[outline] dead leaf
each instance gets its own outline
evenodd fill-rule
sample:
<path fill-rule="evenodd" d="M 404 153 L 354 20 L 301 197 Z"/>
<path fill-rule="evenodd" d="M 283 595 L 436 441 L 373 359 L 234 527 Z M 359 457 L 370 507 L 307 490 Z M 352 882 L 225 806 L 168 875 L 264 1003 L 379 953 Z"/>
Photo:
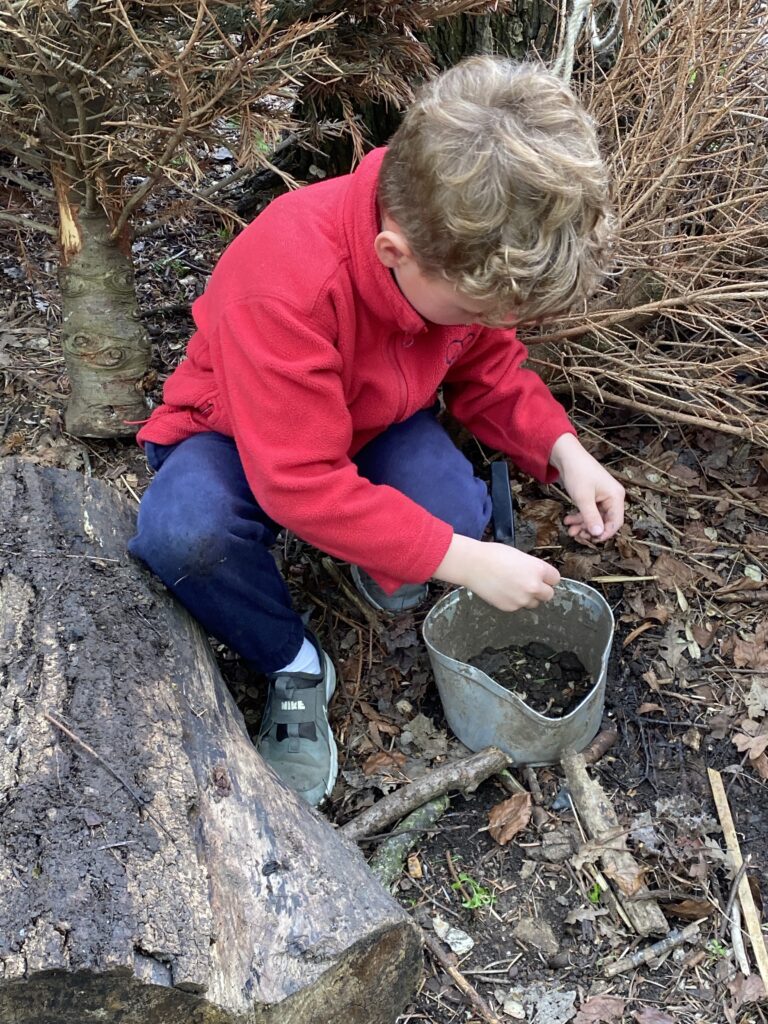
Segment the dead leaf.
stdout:
<path fill-rule="evenodd" d="M 637 714 L 648 714 L 654 712 L 664 712 L 665 708 L 658 704 L 648 702 L 640 705 L 637 709 Z"/>
<path fill-rule="evenodd" d="M 768 756 L 764 753 L 757 758 L 749 760 L 752 766 L 763 780 L 768 780 Z"/>
<path fill-rule="evenodd" d="M 701 482 L 701 478 L 698 472 L 683 463 L 678 461 L 667 470 L 669 476 L 682 481 L 689 487 L 699 486 Z"/>
<path fill-rule="evenodd" d="M 510 840 L 527 826 L 532 813 L 531 796 L 528 792 L 515 795 L 491 808 L 489 815 L 489 830 L 491 835 L 499 845 L 506 845 Z"/>
<path fill-rule="evenodd" d="M 675 1019 L 664 1012 L 651 1007 L 647 1007 L 639 1011 L 634 1011 L 633 1015 L 638 1024 L 675 1024 Z"/>
<path fill-rule="evenodd" d="M 748 714 L 751 719 L 758 719 L 764 716 L 768 711 L 768 682 L 756 677 L 753 678 L 750 690 L 746 700 Z"/>
<path fill-rule="evenodd" d="M 664 590 L 674 591 L 677 586 L 683 592 L 694 588 L 697 580 L 703 577 L 719 587 L 723 586 L 723 580 L 717 573 L 705 566 L 697 564 L 696 569 L 667 552 L 663 552 L 652 565 L 651 573 L 659 577 L 657 585 Z"/>
<path fill-rule="evenodd" d="M 673 672 L 676 670 L 687 647 L 687 639 L 678 632 L 685 628 L 681 622 L 675 620 L 668 625 L 663 639 L 659 646 L 659 651 L 664 661 Z"/>
<path fill-rule="evenodd" d="M 709 623 L 698 624 L 690 623 L 690 629 L 693 637 L 702 649 L 707 649 L 715 639 L 717 632 L 713 624 Z"/>
<path fill-rule="evenodd" d="M 768 668 L 768 616 L 757 625 L 754 636 L 748 639 L 743 639 L 738 636 L 734 638 L 732 653 L 734 664 L 737 668 L 753 668 L 757 669 Z"/>
<path fill-rule="evenodd" d="M 760 731 L 768 728 L 768 723 L 761 724 L 750 719 L 744 719 L 738 724 L 742 731 L 733 735 L 732 742 L 741 753 L 748 753 L 750 760 L 757 760 L 765 751 L 768 746 L 768 731 Z"/>
<path fill-rule="evenodd" d="M 701 744 L 701 733 L 695 727 L 691 727 L 682 734 L 681 739 L 683 743 L 695 752 L 699 751 Z"/>
<path fill-rule="evenodd" d="M 697 574 L 689 565 L 667 552 L 662 552 L 652 565 L 652 574 L 659 576 L 657 584 L 662 590 L 674 591 L 676 587 L 683 591 L 692 586 L 696 582 Z"/>
<path fill-rule="evenodd" d="M 403 731 L 401 741 L 405 745 L 414 744 L 419 751 L 430 758 L 440 757 L 447 752 L 448 740 L 445 730 L 439 729 L 430 718 L 422 714 L 417 714 L 406 726 Z"/>
<path fill-rule="evenodd" d="M 584 1002 L 576 1016 L 573 1020 L 573 1024 L 597 1024 L 601 1022 L 605 1024 L 613 1024 L 621 1020 L 624 1012 L 625 1000 L 617 996 L 600 995 L 590 998 Z"/>
<path fill-rule="evenodd" d="M 615 881 L 622 893 L 628 896 L 632 896 L 643 887 L 645 871 L 641 868 L 635 869 L 628 865 L 622 868 L 617 868 L 615 864 L 607 864 L 603 862 L 603 873 L 611 880 Z"/>
<path fill-rule="evenodd" d="M 733 981 L 728 984 L 728 988 L 733 996 L 735 1001 L 733 1009 L 737 1010 L 744 1004 L 750 1002 L 756 1002 L 764 998 L 766 994 L 764 986 L 760 977 L 756 975 L 751 975 L 745 978 L 739 974 Z"/>
<path fill-rule="evenodd" d="M 709 722 L 709 728 L 711 736 L 715 739 L 723 739 L 730 731 L 732 725 L 731 720 L 733 709 L 730 708 L 720 712 L 712 717 Z"/>
<path fill-rule="evenodd" d="M 378 751 L 367 758 L 363 764 L 362 769 L 366 776 L 372 776 L 393 768 L 397 769 L 402 768 L 406 761 L 406 756 L 399 752 Z"/>
<path fill-rule="evenodd" d="M 708 901 L 701 899 L 690 898 L 671 904 L 663 904 L 663 910 L 681 919 L 692 921 L 707 917 L 714 913 L 715 907 Z"/>
<path fill-rule="evenodd" d="M 584 581 L 591 579 L 595 574 L 600 563 L 601 556 L 568 551 L 563 558 L 559 567 L 563 577 Z"/>
<path fill-rule="evenodd" d="M 646 574 L 651 564 L 652 556 L 648 547 L 637 543 L 630 529 L 625 525 L 614 538 L 614 543 L 621 557 L 621 566 L 640 575 Z"/>
<path fill-rule="evenodd" d="M 561 521 L 564 511 L 563 504 L 553 499 L 544 499 L 526 504 L 523 519 L 534 524 L 536 531 L 536 546 L 540 547 L 551 545 L 557 541 L 559 534 Z"/>

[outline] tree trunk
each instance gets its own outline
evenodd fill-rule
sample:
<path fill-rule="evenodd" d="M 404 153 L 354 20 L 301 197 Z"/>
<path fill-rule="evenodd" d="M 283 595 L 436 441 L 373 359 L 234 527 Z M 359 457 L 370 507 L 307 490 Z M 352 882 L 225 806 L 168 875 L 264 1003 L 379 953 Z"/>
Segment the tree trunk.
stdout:
<path fill-rule="evenodd" d="M 359 853 L 277 779 L 255 752 L 200 630 L 161 585 L 124 554 L 134 513 L 108 486 L 77 474 L 7 459 L 0 462 L 0 680 L 0 1024 L 337 1024 L 391 1024 L 413 993 L 420 967 L 419 942 L 413 923 L 373 878 Z"/>
<path fill-rule="evenodd" d="M 548 60 L 553 47 L 557 22 L 557 12 L 550 2 L 543 0 L 510 0 L 508 12 L 480 15 L 463 14 L 440 19 L 434 26 L 421 34 L 420 38 L 427 46 L 437 67 L 443 69 L 453 66 L 463 58 L 478 54 L 498 54 L 521 60 L 537 55 Z M 356 106 L 355 112 L 368 139 L 374 145 L 384 145 L 399 125 L 403 112 L 382 100 Z M 349 173 L 353 159 L 353 146 L 348 134 L 324 144 L 325 168 L 330 175 Z M 313 105 L 299 106 L 301 116 L 311 121 L 322 116 L 332 120 L 343 120 L 342 105 L 336 101 L 318 111 Z"/>
<path fill-rule="evenodd" d="M 439 67 L 443 69 L 454 65 L 463 58 L 477 54 L 497 54 L 520 60 L 537 55 L 542 59 L 548 59 L 552 49 L 557 20 L 556 8 L 544 0 L 517 0 L 509 6 L 515 8 L 504 13 L 480 15 L 466 15 L 441 20 L 424 37 Z"/>
<path fill-rule="evenodd" d="M 77 436 L 112 437 L 132 435 L 136 432 L 135 422 L 145 419 L 149 413 L 141 383 L 149 369 L 150 343 L 140 319 L 129 245 L 121 247 L 110 237 L 110 225 L 103 211 L 73 213 L 69 205 L 62 207 L 59 189 L 62 235 L 62 257 L 58 274 L 62 298 L 62 335 L 64 355 L 71 386 L 71 395 L 65 415 L 66 430 Z"/>

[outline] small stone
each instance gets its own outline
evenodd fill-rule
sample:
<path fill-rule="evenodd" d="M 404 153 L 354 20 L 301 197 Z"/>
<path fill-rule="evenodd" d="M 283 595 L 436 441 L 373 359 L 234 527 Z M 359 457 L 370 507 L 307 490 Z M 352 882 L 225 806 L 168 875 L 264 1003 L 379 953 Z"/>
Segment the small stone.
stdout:
<path fill-rule="evenodd" d="M 523 917 L 513 931 L 513 936 L 525 944 L 533 946 L 549 956 L 554 956 L 559 950 L 559 943 L 552 928 L 546 921 Z"/>

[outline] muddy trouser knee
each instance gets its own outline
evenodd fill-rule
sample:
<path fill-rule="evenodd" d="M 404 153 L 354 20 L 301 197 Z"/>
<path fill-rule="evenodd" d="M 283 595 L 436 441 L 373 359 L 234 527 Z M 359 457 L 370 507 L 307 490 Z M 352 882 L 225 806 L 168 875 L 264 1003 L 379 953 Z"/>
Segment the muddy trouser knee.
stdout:
<path fill-rule="evenodd" d="M 234 441 L 218 433 L 201 433 L 172 446 L 145 445 L 149 465 L 157 471 L 141 501 L 136 535 L 129 544 L 130 553 L 145 562 L 207 631 L 264 672 L 274 671 L 291 661 L 303 641 L 304 626 L 269 550 L 280 528 L 260 509 L 249 488 Z"/>

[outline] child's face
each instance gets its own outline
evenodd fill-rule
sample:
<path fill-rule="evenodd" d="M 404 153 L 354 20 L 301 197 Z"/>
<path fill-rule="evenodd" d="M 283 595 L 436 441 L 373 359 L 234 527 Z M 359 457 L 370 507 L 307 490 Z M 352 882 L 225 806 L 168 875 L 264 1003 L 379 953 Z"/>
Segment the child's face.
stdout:
<path fill-rule="evenodd" d="M 404 297 L 416 311 L 426 320 L 443 326 L 466 325 L 479 322 L 487 311 L 489 304 L 459 292 L 454 284 L 442 278 L 426 274 L 415 260 L 404 234 L 393 219 L 385 213 L 382 217 L 382 228 L 374 243 L 376 253 L 381 263 L 391 271 Z"/>
<path fill-rule="evenodd" d="M 433 323 L 446 326 L 473 324 L 486 312 L 487 304 L 457 291 L 455 285 L 445 279 L 426 275 L 412 259 L 392 268 L 395 279 L 403 295 L 410 304 L 424 319 Z"/>

